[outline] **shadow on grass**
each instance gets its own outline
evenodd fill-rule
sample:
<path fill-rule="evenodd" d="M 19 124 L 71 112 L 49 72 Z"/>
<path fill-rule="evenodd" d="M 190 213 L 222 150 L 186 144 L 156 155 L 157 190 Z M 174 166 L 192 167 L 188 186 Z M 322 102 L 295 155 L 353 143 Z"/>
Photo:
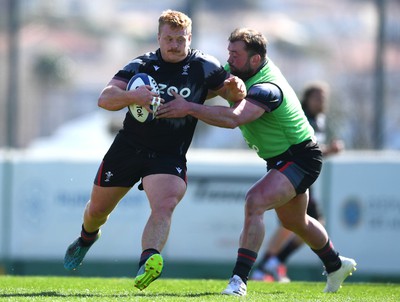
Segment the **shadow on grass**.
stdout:
<path fill-rule="evenodd" d="M 100 297 L 98 298 L 105 297 L 116 297 L 120 298 L 137 297 L 188 297 L 192 298 L 196 297 L 213 296 L 220 296 L 220 293 L 207 292 L 201 293 L 184 293 L 180 294 L 174 293 L 143 293 L 121 294 L 100 294 L 92 293 L 94 294 L 86 293 L 76 293 L 66 294 L 53 291 L 48 291 L 50 292 L 20 293 L 0 294 L 0 298 L 19 297 L 27 297 L 25 298 L 34 297 L 66 297 L 64 298 L 72 297 L 81 298 Z"/>

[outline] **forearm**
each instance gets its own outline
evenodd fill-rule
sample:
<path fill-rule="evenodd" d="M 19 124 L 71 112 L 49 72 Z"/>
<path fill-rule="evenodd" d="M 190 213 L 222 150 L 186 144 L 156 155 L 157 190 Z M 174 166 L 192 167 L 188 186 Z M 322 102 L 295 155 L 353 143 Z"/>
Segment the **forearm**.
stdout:
<path fill-rule="evenodd" d="M 233 109 L 229 107 L 221 106 L 212 106 L 202 105 L 194 103 L 190 103 L 190 107 L 188 109 L 187 114 L 192 116 L 208 124 L 215 126 L 226 128 L 230 128 L 232 129 L 238 126 L 237 117 L 234 113 Z"/>

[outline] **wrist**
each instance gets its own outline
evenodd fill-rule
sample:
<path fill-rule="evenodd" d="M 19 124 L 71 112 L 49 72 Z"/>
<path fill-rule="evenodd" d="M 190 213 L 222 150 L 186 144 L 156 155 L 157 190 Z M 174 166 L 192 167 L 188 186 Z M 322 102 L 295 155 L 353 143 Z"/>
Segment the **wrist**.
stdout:
<path fill-rule="evenodd" d="M 186 114 L 189 115 L 194 115 L 196 112 L 196 106 L 194 105 L 198 105 L 197 104 L 190 102 L 188 102 L 187 107 Z"/>

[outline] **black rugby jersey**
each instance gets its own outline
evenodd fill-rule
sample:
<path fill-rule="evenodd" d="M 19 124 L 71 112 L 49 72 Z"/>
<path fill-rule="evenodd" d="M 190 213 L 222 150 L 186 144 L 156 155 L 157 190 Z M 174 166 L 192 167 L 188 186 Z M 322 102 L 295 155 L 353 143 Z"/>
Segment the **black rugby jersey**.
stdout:
<path fill-rule="evenodd" d="M 114 76 L 114 79 L 122 80 L 128 83 L 133 76 L 138 73 L 146 73 L 154 78 L 158 84 L 160 91 L 160 96 L 167 102 L 171 101 L 174 97 L 170 92 L 172 88 L 188 101 L 203 104 L 206 98 L 209 89 L 214 90 L 220 89 L 223 85 L 224 80 L 228 77 L 228 72 L 223 67 L 218 60 L 211 56 L 194 49 L 190 50 L 189 54 L 185 60 L 177 63 L 170 63 L 163 61 L 159 48 L 156 52 L 150 52 L 138 57 L 130 62 Z M 188 149 L 191 143 L 197 122 L 197 119 L 191 116 L 187 116 L 183 118 L 165 119 L 155 119 L 147 123 L 142 123 L 135 120 L 128 111 L 123 124 L 123 128 L 119 131 L 124 137 L 137 146 L 142 146 L 157 153 L 165 154 L 175 156 L 185 156 Z"/>

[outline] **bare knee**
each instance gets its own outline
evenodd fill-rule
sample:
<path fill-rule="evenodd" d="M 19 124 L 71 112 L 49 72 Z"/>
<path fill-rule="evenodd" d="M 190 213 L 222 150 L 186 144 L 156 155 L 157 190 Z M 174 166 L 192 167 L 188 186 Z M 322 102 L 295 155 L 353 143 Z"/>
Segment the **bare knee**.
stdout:
<path fill-rule="evenodd" d="M 172 198 L 171 199 L 167 199 L 160 201 L 162 202 L 153 203 L 151 209 L 153 214 L 154 214 L 162 216 L 172 216 L 173 213 L 178 203 L 178 202 L 176 199 Z"/>
<path fill-rule="evenodd" d="M 88 203 L 85 210 L 85 216 L 88 218 L 99 220 L 105 219 L 106 220 L 110 213 L 108 209 L 98 206 L 97 206 L 91 202 L 88 202 Z"/>
<path fill-rule="evenodd" d="M 266 210 L 266 206 L 264 205 L 268 204 L 268 202 L 267 198 L 255 190 L 250 190 L 246 195 L 246 202 L 245 206 L 246 210 L 246 215 L 251 215 L 249 216 L 256 215 L 262 215 Z"/>

